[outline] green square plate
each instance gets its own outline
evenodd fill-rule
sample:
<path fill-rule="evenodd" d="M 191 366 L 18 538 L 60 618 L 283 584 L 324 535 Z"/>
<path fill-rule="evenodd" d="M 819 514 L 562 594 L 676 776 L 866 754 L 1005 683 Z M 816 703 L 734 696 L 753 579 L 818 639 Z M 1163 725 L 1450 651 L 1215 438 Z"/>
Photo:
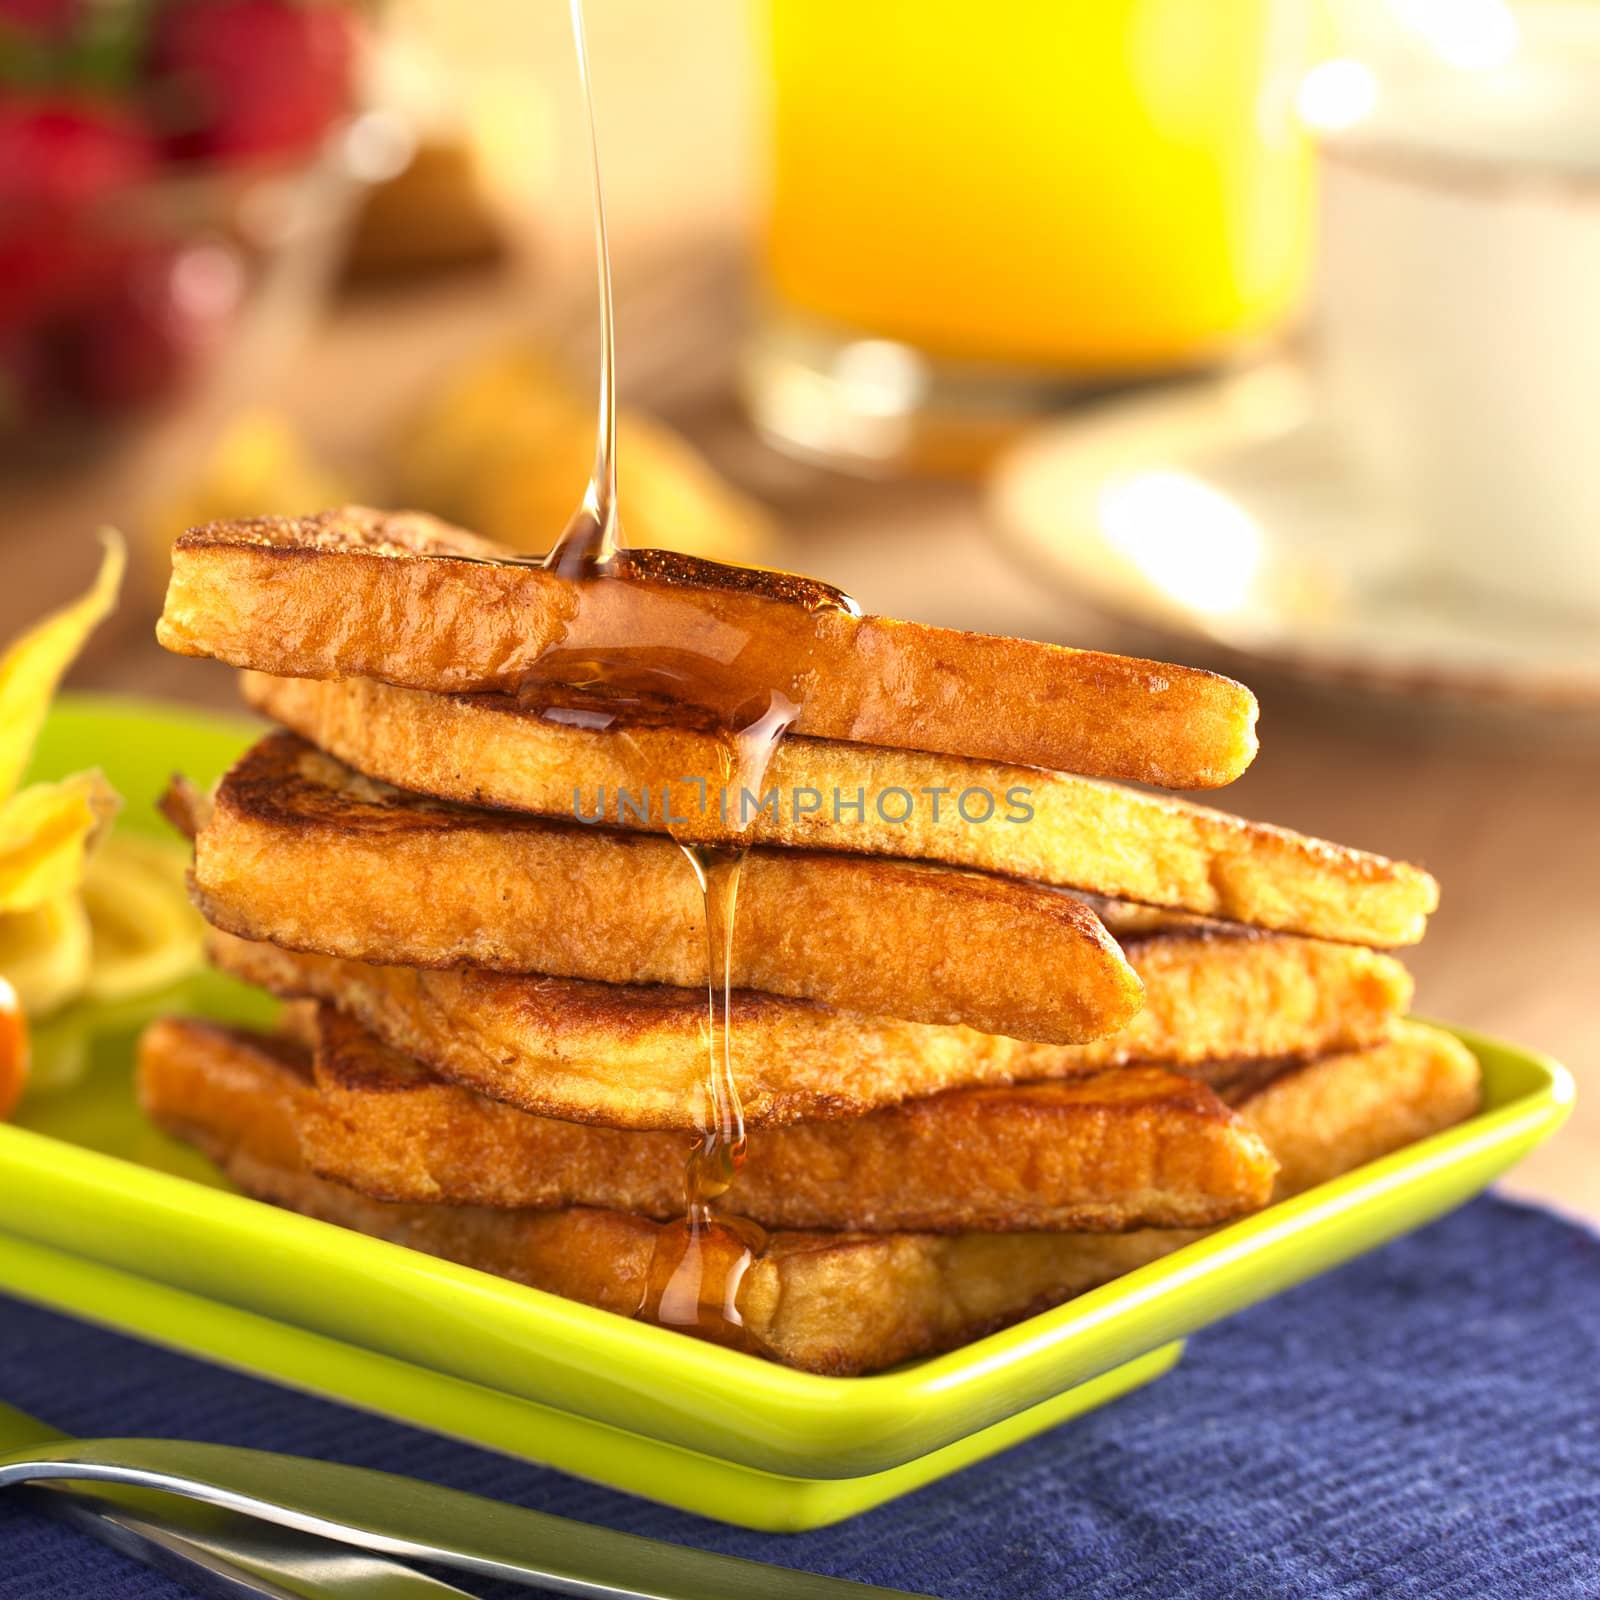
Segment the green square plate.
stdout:
<path fill-rule="evenodd" d="M 131 1043 L 141 1021 L 158 1010 L 188 1008 L 246 1021 L 262 1015 L 262 998 L 211 974 L 144 1005 L 64 1016 L 39 1031 L 39 1081 L 12 1125 L 0 1126 L 0 1286 L 149 1339 L 711 1516 L 757 1528 L 796 1530 L 834 1522 L 929 1481 L 1150 1380 L 1177 1360 L 1183 1336 L 1438 1216 L 1482 1189 L 1565 1119 L 1574 1090 L 1563 1067 L 1527 1052 L 1464 1034 L 1485 1069 L 1485 1110 L 1467 1123 L 1232 1226 L 1102 1288 L 967 1347 L 879 1375 L 841 1380 L 794 1372 L 267 1206 L 225 1189 L 201 1159 L 152 1130 L 137 1113 L 130 1090 Z M 39 776 L 100 764 L 129 802 L 122 827 L 160 829 L 149 805 L 173 768 L 210 781 L 255 732 L 250 724 L 147 703 L 68 697 L 53 715 L 35 759 Z"/>

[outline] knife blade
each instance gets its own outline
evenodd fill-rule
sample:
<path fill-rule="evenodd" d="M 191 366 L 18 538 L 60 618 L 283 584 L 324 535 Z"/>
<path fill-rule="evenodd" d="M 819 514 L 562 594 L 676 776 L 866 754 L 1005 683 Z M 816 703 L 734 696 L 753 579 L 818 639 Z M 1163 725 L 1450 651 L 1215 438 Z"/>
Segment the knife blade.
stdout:
<path fill-rule="evenodd" d="M 205 1443 L 146 1439 L 55 1440 L 25 1446 L 0 1456 L 0 1486 L 54 1480 L 127 1484 L 177 1494 L 312 1535 L 395 1556 L 422 1559 L 489 1577 L 532 1583 L 597 1600 L 746 1600 L 756 1592 L 773 1600 L 884 1600 L 906 1593 L 711 1553 L 590 1525 L 369 1469 Z"/>
<path fill-rule="evenodd" d="M 108 1486 L 101 1494 L 90 1494 L 51 1484 L 18 1490 L 19 1502 L 30 1510 L 57 1520 L 178 1581 L 208 1600 L 475 1600 L 466 1591 L 414 1571 L 398 1562 L 178 1497 Z"/>

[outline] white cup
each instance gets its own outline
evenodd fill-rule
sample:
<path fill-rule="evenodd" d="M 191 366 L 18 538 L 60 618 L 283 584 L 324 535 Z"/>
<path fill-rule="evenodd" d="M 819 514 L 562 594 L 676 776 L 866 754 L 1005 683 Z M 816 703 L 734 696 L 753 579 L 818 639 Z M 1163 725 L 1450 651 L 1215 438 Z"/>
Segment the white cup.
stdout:
<path fill-rule="evenodd" d="M 1493 71 L 1423 73 L 1379 83 L 1371 114 L 1325 147 L 1317 370 L 1328 414 L 1355 458 L 1413 533 L 1404 565 L 1515 603 L 1600 617 L 1600 20 L 1583 19 L 1588 48 L 1525 35 L 1515 58 Z"/>

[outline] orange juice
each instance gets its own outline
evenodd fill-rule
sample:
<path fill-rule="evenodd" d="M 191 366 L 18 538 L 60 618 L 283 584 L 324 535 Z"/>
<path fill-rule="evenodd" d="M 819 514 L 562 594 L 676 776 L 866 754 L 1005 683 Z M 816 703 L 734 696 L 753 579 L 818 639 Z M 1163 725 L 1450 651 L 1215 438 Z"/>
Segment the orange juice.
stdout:
<path fill-rule="evenodd" d="M 1291 0 L 769 0 L 774 160 L 765 253 L 768 283 L 780 304 L 839 327 L 904 342 L 927 354 L 1070 372 L 1118 373 L 1194 365 L 1279 324 L 1295 304 L 1307 255 L 1308 154 L 1293 120 L 1293 94 L 1307 54 L 1307 6 Z"/>

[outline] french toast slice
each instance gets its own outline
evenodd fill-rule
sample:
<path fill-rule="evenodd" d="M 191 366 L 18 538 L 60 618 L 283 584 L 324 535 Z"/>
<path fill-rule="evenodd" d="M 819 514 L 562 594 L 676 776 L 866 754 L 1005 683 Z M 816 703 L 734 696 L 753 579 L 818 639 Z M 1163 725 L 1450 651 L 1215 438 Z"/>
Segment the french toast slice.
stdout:
<path fill-rule="evenodd" d="M 962 758 L 791 736 L 774 753 L 762 787 L 778 801 L 748 816 L 750 843 L 932 861 L 1303 935 L 1382 947 L 1416 943 L 1439 896 L 1436 881 L 1416 867 L 1168 797 L 1085 778 Z M 360 678 L 329 682 L 246 673 L 243 688 L 249 704 L 370 778 L 456 802 L 564 817 L 604 815 L 639 830 L 665 832 L 660 806 L 623 813 L 618 791 L 641 792 L 658 773 L 701 774 L 719 771 L 720 749 L 708 735 L 668 728 L 601 731 L 551 720 L 500 695 L 440 696 Z"/>
<path fill-rule="evenodd" d="M 544 974 L 618 984 L 704 985 L 708 966 L 703 897 L 684 854 L 665 836 L 591 829 L 577 822 L 461 807 L 412 795 L 366 779 L 290 734 L 278 734 L 255 746 L 224 778 L 209 809 L 175 792 L 167 808 L 196 829 L 193 886 L 207 921 L 241 937 L 372 962 Z M 816 1001 L 848 1010 L 1071 1044 L 1118 1031 L 1139 1009 L 1142 988 L 1119 947 L 1083 903 L 1049 888 L 924 863 L 808 851 L 756 849 L 742 867 L 731 977 L 734 986 Z"/>
<path fill-rule="evenodd" d="M 297 1118 L 316 1095 L 304 1060 L 292 1044 L 202 1023 L 153 1024 L 140 1042 L 138 1082 L 141 1105 L 160 1126 L 206 1152 L 241 1190 L 303 1213 L 630 1317 L 641 1314 L 663 1225 L 628 1213 L 579 1207 L 547 1212 L 385 1203 L 310 1174 L 298 1156 Z M 806 1371 L 843 1375 L 867 1372 L 964 1343 L 1128 1272 L 1202 1237 L 1203 1231 L 1148 1229 L 1129 1233 L 773 1233 L 740 1279 L 736 1306 L 746 1331 L 763 1355 Z M 1377 1157 L 1468 1115 L 1477 1098 L 1477 1063 L 1449 1037 L 1418 1029 L 1414 1042 L 1332 1059 L 1270 1083 L 1245 1106 L 1281 1163 L 1281 1194 Z M 1432 1049 L 1436 1064 L 1422 1073 L 1411 1056 Z M 1316 1120 L 1309 1141 L 1301 1119 L 1309 1112 Z"/>
<path fill-rule="evenodd" d="M 395 1050 L 418 1059 L 447 1079 L 536 1114 L 627 1128 L 696 1130 L 701 1126 L 707 1058 L 705 991 L 645 985 L 616 986 L 569 979 L 371 964 L 283 949 L 212 930 L 207 953 L 221 969 L 283 997 L 332 1002 Z M 747 1121 L 751 1127 L 815 1118 L 847 1117 L 952 1087 L 1013 1080 L 1019 1043 L 960 1027 L 866 1018 L 810 1003 L 743 990 L 734 991 L 729 1023 L 734 1069 Z"/>
<path fill-rule="evenodd" d="M 1221 1098 L 1196 1078 L 1147 1063 L 1110 1069 L 1078 1079 L 947 1092 L 847 1121 L 803 1123 L 751 1133 L 746 1163 L 723 1205 L 770 1228 L 944 1231 L 1124 1231 L 1138 1227 L 1195 1227 L 1237 1216 L 1388 1152 L 1372 1143 L 1372 1129 L 1386 1127 L 1396 1149 L 1469 1114 L 1477 1104 L 1478 1068 L 1469 1051 L 1441 1031 L 1403 1020 L 1382 1043 L 1305 1062 L 1251 1062 L 1217 1075 Z M 314 1172 L 382 1200 L 539 1209 L 580 1203 L 665 1218 L 682 1212 L 682 1135 L 628 1132 L 534 1117 L 450 1084 L 386 1047 L 331 1007 L 320 1007 L 313 1032 L 317 1096 L 298 1126 L 302 1157 Z"/>
<path fill-rule="evenodd" d="M 1259 1209 L 1270 1196 L 1277 1167 L 1258 1136 L 1203 1084 L 1164 1068 L 1134 1065 L 1062 1082 L 951 1091 L 853 1119 L 798 1123 L 751 1133 L 744 1168 L 719 1206 L 771 1229 L 978 1231 L 1064 1230 L 1119 1231 L 1145 1226 L 1202 1226 Z M 319 1012 L 314 1060 L 318 1093 L 297 1122 L 303 1157 L 312 1171 L 382 1200 L 547 1209 L 579 1204 L 669 1219 L 684 1211 L 684 1162 L 692 1140 L 679 1133 L 626 1131 L 528 1115 L 445 1082 L 326 1005 Z"/>
<path fill-rule="evenodd" d="M 530 562 L 499 564 L 513 552 L 423 515 L 348 507 L 307 518 L 272 518 L 199 527 L 178 538 L 158 638 L 167 649 L 296 678 L 368 677 L 435 693 L 519 690 L 543 651 L 562 642 L 579 611 L 606 639 L 680 639 L 701 656 L 733 664 L 748 682 L 783 688 L 801 706 L 796 731 L 812 736 L 947 752 L 1187 788 L 1225 785 L 1246 768 L 1255 753 L 1256 700 L 1245 687 L 1211 672 L 1098 652 L 928 627 L 817 604 L 809 582 L 660 551 L 626 552 L 620 559 L 637 582 L 575 581 Z"/>
<path fill-rule="evenodd" d="M 1236 1094 L 1224 1093 L 1263 1138 L 1279 1164 L 1273 1199 L 1280 1199 L 1305 1191 L 1466 1119 L 1478 1110 L 1481 1099 L 1481 1070 L 1475 1056 L 1453 1034 L 1406 1019 L 1396 1025 L 1389 1040 L 1360 1052 L 1319 1058 Z"/>
<path fill-rule="evenodd" d="M 751 1127 L 851 1116 L 951 1088 L 1072 1077 L 1138 1059 L 1185 1065 L 1309 1054 L 1362 1043 L 1385 1035 L 1410 988 L 1403 968 L 1375 953 L 1271 937 L 1173 936 L 1130 941 L 1133 962 L 1151 971 L 1146 1008 L 1119 1035 L 1084 1046 L 1041 1045 L 967 1028 L 864 1016 L 754 991 L 735 991 L 730 1020 L 732 1064 Z M 283 997 L 332 1003 L 389 1046 L 452 1082 L 536 1114 L 634 1129 L 700 1127 L 706 1054 L 704 990 L 378 964 L 285 949 L 212 930 L 206 948 L 215 965 Z M 1337 994 L 1322 979 L 1343 978 Z"/>

